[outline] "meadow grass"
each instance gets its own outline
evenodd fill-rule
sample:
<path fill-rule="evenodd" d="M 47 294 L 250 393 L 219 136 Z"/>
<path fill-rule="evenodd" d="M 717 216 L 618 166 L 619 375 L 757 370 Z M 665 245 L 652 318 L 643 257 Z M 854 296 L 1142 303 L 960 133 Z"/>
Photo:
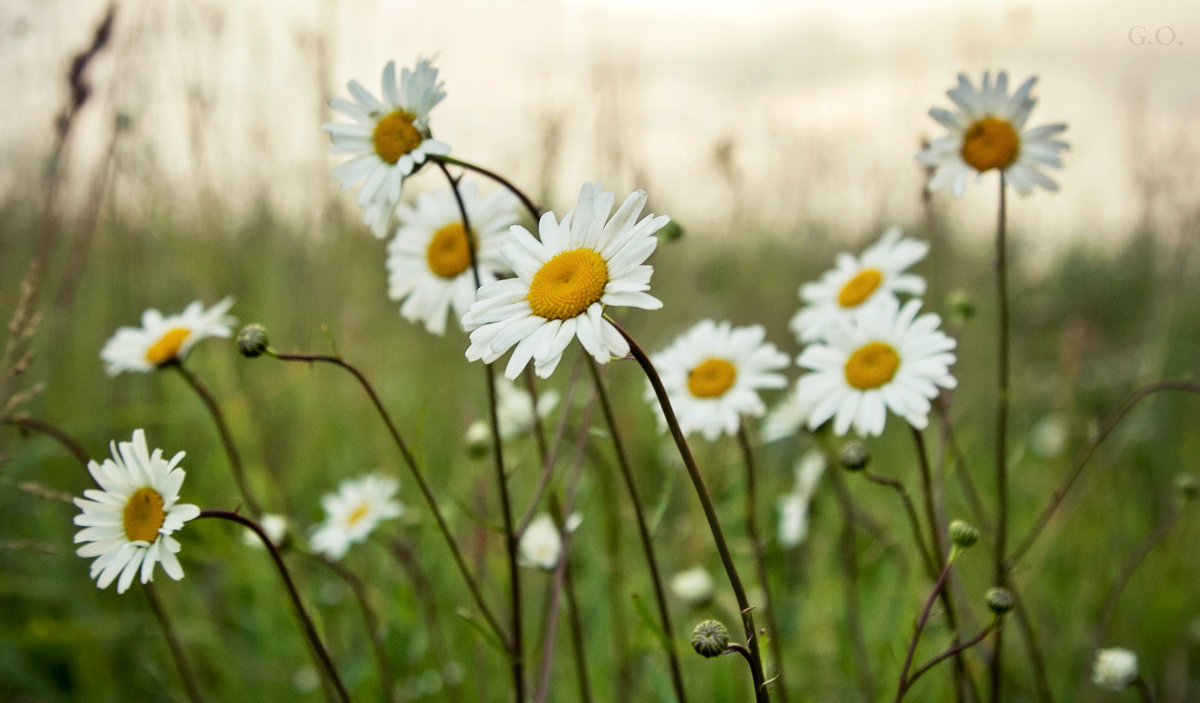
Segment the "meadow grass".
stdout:
<path fill-rule="evenodd" d="M 195 298 L 209 304 L 233 294 L 240 322 L 262 322 L 279 352 L 338 353 L 365 373 L 402 429 L 492 607 L 506 603 L 505 556 L 488 460 L 471 456 L 462 439 L 467 425 L 487 414 L 482 374 L 463 358 L 467 337 L 455 328 L 438 338 L 401 319 L 385 294 L 384 245 L 349 223 L 320 233 L 296 232 L 266 214 L 251 222 L 104 222 L 69 309 L 48 308 L 34 341 L 36 356 L 25 378 L 47 385 L 19 410 L 67 430 L 99 461 L 110 442 L 144 426 L 153 447 L 187 452 L 183 500 L 216 510 L 240 504 L 217 433 L 199 400 L 174 373 L 106 375 L 97 352 L 118 326 L 136 324 L 144 307 L 176 311 Z M 187 364 L 214 393 L 228 417 L 256 494 L 268 512 L 286 514 L 302 530 L 322 519 L 318 499 L 344 478 L 377 469 L 400 478 L 406 512 L 342 562 L 361 577 L 386 628 L 385 643 L 404 700 L 509 700 L 512 692 L 505 658 L 457 613 L 475 609 L 392 442 L 360 388 L 338 368 L 242 359 L 229 340 L 208 340 L 194 350 Z M 1063 251 L 1035 277 L 1022 274 L 1021 232 L 1014 233 L 1011 479 L 1013 538 L 1020 540 L 1099 421 L 1143 382 L 1191 377 L 1200 340 L 1200 283 L 1181 274 L 1170 247 L 1143 233 L 1118 252 Z M 3 427 L 0 454 L 0 700 L 183 699 L 182 687 L 152 614 L 140 594 L 96 589 L 71 542 L 77 508 L 52 496 L 78 496 L 90 484 L 84 469 L 53 440 Z M 1174 477 L 1197 466 L 1200 403 L 1188 395 L 1163 393 L 1138 406 L 1099 450 L 1059 514 L 1013 574 L 1042 643 L 1055 700 L 1106 699 L 1084 680 L 1094 654 L 1090 641 L 1104 600 L 1123 563 L 1178 499 Z M 183 581 L 155 580 L 208 700 L 318 700 L 324 694 L 265 551 L 245 546 L 234 526 L 206 519 L 181 530 Z M 584 520 L 572 540 L 571 565 L 580 603 L 587 665 L 595 700 L 670 700 L 672 688 L 654 629 L 651 588 L 602 418 L 595 412 L 578 500 Z M 798 305 L 795 289 L 827 268 L 838 250 L 856 250 L 875 233 L 808 232 L 786 242 L 762 239 L 748 222 L 743 236 L 688 234 L 655 253 L 652 292 L 666 303 L 661 312 L 622 311 L 617 318 L 648 351 L 658 349 L 701 317 L 767 326 L 768 338 L 791 356 L 799 351 L 786 324 Z M 815 442 L 806 435 L 758 447 L 762 525 L 792 700 L 835 701 L 861 698 L 845 620 L 839 510 L 829 473 L 816 490 L 808 540 L 787 550 L 775 541 L 775 498 L 793 487 L 793 461 Z M 713 616 L 737 631 L 738 612 L 687 479 L 644 396 L 645 379 L 632 362 L 615 361 L 604 368 L 666 576 L 700 563 L 716 577 L 716 600 L 697 609 L 669 599 L 685 681 L 694 700 L 751 701 L 744 663 L 737 656 L 703 660 L 686 647 L 692 624 Z M 916 268 L 933 282 L 926 299 L 960 341 L 950 413 L 966 462 L 990 510 L 994 507 L 991 467 L 995 348 L 989 260 L 935 224 L 906 233 L 951 247 Z M 1129 582 L 1102 646 L 1122 645 L 1139 653 L 1143 673 L 1169 701 L 1200 695 L 1189 661 L 1196 656 L 1200 523 L 1186 506 L 1181 522 L 1151 551 Z M 841 473 L 861 517 L 854 539 L 865 641 L 878 699 L 889 700 L 929 583 L 917 560 L 896 494 L 851 473 Z M 290 550 L 288 560 L 347 686 L 357 700 L 380 699 L 379 682 L 360 613 L 344 582 L 325 566 Z M 711 443 L 692 441 L 753 601 L 757 587 L 741 516 L 745 481 L 734 440 Z M 35 246 L 36 216 L 13 203 L 1 213 L 0 310 L 11 310 Z M 993 579 L 986 538 L 958 560 L 966 636 L 991 619 L 982 597 Z M 869 441 L 872 472 L 899 478 L 915 497 L 919 488 L 909 430 L 892 422 L 884 437 Z M 537 669 L 550 575 L 523 570 L 527 658 Z M 506 447 L 515 513 L 523 514 L 538 476 L 537 449 L 527 436 Z M 1034 700 L 1036 684 L 1019 634 L 1010 617 L 1006 665 L 1008 700 Z M 578 700 L 565 615 L 560 621 L 550 700 Z M 948 664 L 918 682 L 912 700 L 952 700 Z M 1052 414 L 1066 431 L 1061 452 L 1040 451 L 1032 430 Z M 933 618 L 917 651 L 920 662 L 950 642 L 943 619 Z M 946 479 L 946 515 L 975 522 L 952 475 Z M 563 390 L 581 350 L 572 347 L 556 375 L 538 386 Z M 952 291 L 974 301 L 976 316 L 959 321 L 947 301 Z M 577 388 L 570 442 L 589 393 L 586 380 Z M 987 669 L 979 651 L 966 655 L 977 681 Z M 559 494 L 568 471 L 563 460 L 551 489 Z M 59 267 L 42 278 L 51 299 Z"/>

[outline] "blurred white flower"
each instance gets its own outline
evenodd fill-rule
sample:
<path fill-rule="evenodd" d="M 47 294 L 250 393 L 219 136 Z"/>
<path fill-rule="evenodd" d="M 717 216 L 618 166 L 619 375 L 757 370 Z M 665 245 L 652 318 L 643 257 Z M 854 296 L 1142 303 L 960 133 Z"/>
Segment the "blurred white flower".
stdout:
<path fill-rule="evenodd" d="M 722 434 L 736 435 L 743 416 L 762 416 L 767 410 L 759 395 L 759 389 L 785 388 L 787 380 L 779 371 L 788 365 L 788 357 L 765 339 L 765 329 L 759 325 L 733 328 L 730 322 L 718 323 L 707 319 L 701 321 L 679 336 L 666 348 L 652 357 L 684 433 L 700 432 L 709 441 L 717 440 Z M 645 397 L 657 410 L 662 431 L 666 429 L 666 422 L 653 388 L 648 386 Z"/>
<path fill-rule="evenodd" d="M 534 421 L 534 404 L 528 391 L 503 378 L 496 381 L 497 403 L 497 417 L 501 439 L 510 439 L 531 431 Z M 551 389 L 546 389 L 539 392 L 537 402 L 537 416 L 544 419 L 554 412 L 560 398 L 558 391 Z"/>
<path fill-rule="evenodd" d="M 1053 124 L 1025 130 L 1024 126 L 1037 100 L 1029 96 L 1037 77 L 1030 77 L 1009 97 L 1007 73 L 1000 71 L 993 85 L 987 71 L 978 90 L 964 74 L 958 75 L 958 85 L 946 92 L 957 108 L 957 112 L 939 108 L 931 109 L 929 114 L 949 131 L 948 135 L 936 140 L 916 157 L 920 162 L 935 169 L 928 182 L 928 189 L 934 192 L 950 185 L 955 196 L 963 195 L 968 177 L 995 169 L 1002 172 L 1005 183 L 1011 184 L 1021 195 L 1029 195 L 1035 185 L 1050 191 L 1058 191 L 1058 185 L 1041 171 L 1041 167 L 1062 168 L 1059 152 L 1068 149 L 1068 144 L 1054 137 L 1067 129 L 1065 124 Z"/>
<path fill-rule="evenodd" d="M 689 605 L 696 606 L 705 604 L 712 598 L 714 591 L 714 584 L 710 573 L 703 567 L 698 565 L 675 574 L 671 579 L 670 587 L 675 596 Z"/>
<path fill-rule="evenodd" d="M 313 551 L 335 560 L 342 559 L 351 545 L 364 541 L 381 521 L 398 517 L 403 513 L 403 505 L 394 497 L 400 487 L 397 479 L 376 474 L 372 474 L 355 479 L 346 479 L 341 482 L 336 493 L 325 494 L 320 500 L 327 519 L 313 528 L 310 544 Z"/>
<path fill-rule="evenodd" d="M 541 514 L 532 521 L 521 536 L 518 547 L 518 556 L 521 566 L 538 568 L 549 571 L 554 569 L 558 562 L 561 555 L 562 547 L 561 537 L 558 528 L 549 514 Z"/>
<path fill-rule="evenodd" d="M 183 360 L 197 342 L 210 337 L 230 338 L 236 319 L 226 314 L 234 302 L 228 297 L 206 310 L 200 301 L 191 302 L 181 313 L 164 316 L 156 309 L 148 309 L 142 314 L 142 327 L 120 327 L 99 352 L 101 359 L 107 364 L 106 371 L 110 377 L 125 371 L 148 372 L 170 362 Z"/>
<path fill-rule="evenodd" d="M 781 547 L 791 548 L 803 543 L 807 536 L 809 507 L 818 482 L 826 468 L 827 462 L 825 456 L 820 450 L 811 449 L 802 456 L 795 466 L 796 485 L 793 492 L 786 494 L 779 499 L 777 506 L 780 512 L 780 520 L 777 537 Z"/>
<path fill-rule="evenodd" d="M 1068 435 L 1067 423 L 1060 415 L 1052 413 L 1044 416 L 1035 422 L 1029 433 L 1029 445 L 1034 454 L 1043 459 L 1053 458 L 1061 454 L 1065 447 Z"/>
<path fill-rule="evenodd" d="M 284 515 L 269 513 L 264 513 L 259 521 L 259 525 L 271 540 L 274 545 L 278 547 L 286 537 L 289 529 L 289 519 Z M 242 533 L 242 542 L 250 547 L 264 548 L 261 539 L 251 531 L 247 530 Z"/>
<path fill-rule="evenodd" d="M 927 288 L 923 277 L 904 271 L 927 256 L 929 246 L 927 242 L 903 237 L 901 228 L 893 226 L 886 230 L 879 240 L 864 250 L 859 258 L 843 251 L 837 258 L 835 268 L 828 271 L 818 281 L 804 284 L 799 292 L 804 304 L 790 322 L 790 327 L 802 344 L 822 339 L 829 328 L 855 311 L 878 304 L 881 300 L 903 294 L 922 296 Z"/>
<path fill-rule="evenodd" d="M 1120 648 L 1101 649 L 1097 653 L 1093 668 L 1093 681 L 1099 686 L 1117 691 L 1122 691 L 1138 677 L 1138 659 L 1136 654 L 1128 650 Z"/>

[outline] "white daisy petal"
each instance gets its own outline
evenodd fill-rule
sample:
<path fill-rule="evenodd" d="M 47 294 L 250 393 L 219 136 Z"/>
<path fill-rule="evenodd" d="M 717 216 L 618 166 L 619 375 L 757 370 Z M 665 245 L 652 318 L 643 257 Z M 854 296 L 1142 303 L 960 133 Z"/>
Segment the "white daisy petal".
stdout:
<path fill-rule="evenodd" d="M 399 489 L 399 482 L 393 478 L 377 473 L 354 479 L 346 479 L 340 483 L 337 492 L 324 495 L 320 502 L 326 514 L 325 521 L 313 527 L 310 536 L 310 549 L 333 560 L 341 560 L 351 545 L 363 542 L 376 528 L 382 520 L 397 518 L 403 514 L 403 505 L 394 497 Z"/>

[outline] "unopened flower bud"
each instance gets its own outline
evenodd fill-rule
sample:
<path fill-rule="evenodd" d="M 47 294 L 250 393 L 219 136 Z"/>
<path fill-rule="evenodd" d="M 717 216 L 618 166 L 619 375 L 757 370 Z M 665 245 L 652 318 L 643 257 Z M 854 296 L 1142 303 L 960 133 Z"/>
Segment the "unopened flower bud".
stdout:
<path fill-rule="evenodd" d="M 729 644 L 729 636 L 727 628 L 720 622 L 711 619 L 703 621 L 696 625 L 693 631 L 691 641 L 695 651 L 705 657 L 715 657 L 723 653 Z"/>
<path fill-rule="evenodd" d="M 239 352 L 247 358 L 255 358 L 267 352 L 269 348 L 269 341 L 266 329 L 260 324 L 255 323 L 244 326 L 239 333 L 236 341 Z"/>
<path fill-rule="evenodd" d="M 1200 483 L 1193 474 L 1182 473 L 1175 477 L 1175 484 L 1177 489 L 1184 498 L 1191 499 L 1200 494 Z"/>
<path fill-rule="evenodd" d="M 860 441 L 851 441 L 844 446 L 841 451 L 840 460 L 844 468 L 851 471 L 857 471 L 866 467 L 870 459 L 870 455 L 865 444 Z"/>
<path fill-rule="evenodd" d="M 986 592 L 986 601 L 989 608 L 992 612 L 998 615 L 1002 615 L 1011 611 L 1015 605 L 1015 601 L 1011 592 L 1004 588 L 998 587 L 993 587 Z"/>
<path fill-rule="evenodd" d="M 946 300 L 947 306 L 949 310 L 949 317 L 951 324 L 960 325 L 968 321 L 976 315 L 976 305 L 968 293 L 962 290 L 956 290 L 948 294 Z"/>
<path fill-rule="evenodd" d="M 966 548 L 975 544 L 979 538 L 979 532 L 977 528 L 961 520 L 953 520 L 949 526 L 949 530 L 952 541 L 954 545 L 960 548 Z"/>
<path fill-rule="evenodd" d="M 465 441 L 469 454 L 474 457 L 478 458 L 486 455 L 491 447 L 491 434 L 490 429 L 486 423 L 480 420 L 473 422 L 469 425 L 465 435 Z"/>

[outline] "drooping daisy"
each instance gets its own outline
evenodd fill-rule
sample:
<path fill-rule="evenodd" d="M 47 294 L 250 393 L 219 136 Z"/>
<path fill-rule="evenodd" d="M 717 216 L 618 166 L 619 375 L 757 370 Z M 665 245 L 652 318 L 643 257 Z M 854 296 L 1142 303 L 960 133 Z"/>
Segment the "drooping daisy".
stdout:
<path fill-rule="evenodd" d="M 795 466 L 796 485 L 793 491 L 781 497 L 777 503 L 780 515 L 777 537 L 781 546 L 788 548 L 797 546 L 805 540 L 808 532 L 808 517 L 810 504 L 818 481 L 825 471 L 827 462 L 825 456 L 820 450 L 812 449 L 802 456 Z"/>
<path fill-rule="evenodd" d="M 682 430 L 686 433 L 699 432 L 708 440 L 715 440 L 723 433 L 736 434 L 743 415 L 762 416 L 767 411 L 758 394 L 758 389 L 786 387 L 787 380 L 779 371 L 788 365 L 789 357 L 765 340 L 765 329 L 758 325 L 735 328 L 728 322 L 717 323 L 704 319 L 679 337 L 652 358 L 673 405 Z M 657 408 L 653 388 L 647 388 L 646 398 Z"/>
<path fill-rule="evenodd" d="M 461 319 L 475 299 L 476 286 L 471 264 L 471 252 L 454 191 L 449 187 L 435 194 L 422 194 L 414 207 L 402 205 L 397 209 L 400 223 L 395 238 L 388 244 L 388 295 L 392 300 L 403 301 L 400 314 L 412 322 L 421 321 L 429 332 L 440 335 L 445 331 L 447 311 L 453 305 L 456 319 Z M 481 283 L 486 284 L 496 280 L 498 274 L 507 274 L 511 270 L 499 250 L 510 228 L 518 219 L 516 198 L 503 189 L 482 197 L 477 196 L 474 182 L 465 182 L 459 188 L 475 243 L 475 257 Z"/>
<path fill-rule="evenodd" d="M 403 69 L 397 87 L 394 62 L 388 62 L 383 72 L 381 84 L 382 100 L 378 99 L 356 81 L 350 81 L 347 86 L 355 102 L 333 97 L 329 104 L 335 110 L 353 119 L 355 123 L 325 123 L 322 127 L 331 137 L 331 152 L 356 155 L 333 169 L 332 175 L 347 189 L 364 180 L 356 200 L 364 209 L 364 219 L 378 239 L 385 236 L 391 212 L 400 201 L 403 180 L 432 155 L 447 155 L 450 146 L 431 138 L 429 127 L 429 111 L 446 96 L 431 60 L 421 59 L 414 70 Z"/>
<path fill-rule="evenodd" d="M 804 284 L 798 291 L 804 305 L 791 320 L 790 327 L 802 343 L 818 340 L 835 321 L 862 307 L 878 303 L 881 299 L 901 294 L 922 295 L 927 287 L 921 276 L 904 271 L 925 257 L 929 247 L 926 242 L 903 237 L 899 227 L 889 227 L 877 242 L 864 250 L 859 258 L 844 252 L 838 256 L 835 268 L 826 272 L 819 281 Z"/>
<path fill-rule="evenodd" d="M 191 302 L 181 313 L 164 317 L 157 309 L 148 309 L 142 314 L 142 327 L 122 327 L 106 342 L 99 355 L 107 365 L 106 370 L 110 377 L 125 371 L 149 372 L 167 363 L 184 359 L 190 350 L 197 342 L 210 337 L 229 338 L 237 319 L 227 314 L 234 300 L 227 297 L 206 311 L 200 301 Z"/>
<path fill-rule="evenodd" d="M 1038 169 L 1042 167 L 1062 168 L 1059 152 L 1069 148 L 1067 143 L 1054 137 L 1066 130 L 1066 124 L 1051 124 L 1025 130 L 1025 124 L 1036 101 L 1030 94 L 1037 77 L 1030 77 L 1009 97 L 1007 73 L 1000 71 L 993 85 L 986 71 L 978 91 L 965 75 L 958 75 L 958 85 L 946 93 L 958 108 L 957 112 L 939 108 L 930 109 L 930 115 L 949 130 L 949 134 L 935 141 L 916 156 L 920 162 L 935 169 L 927 186 L 933 192 L 950 185 L 955 196 L 963 195 L 967 179 L 972 173 L 981 174 L 995 169 L 1022 195 L 1028 195 L 1036 184 L 1049 191 L 1057 191 L 1058 185 Z"/>
<path fill-rule="evenodd" d="M 659 309 L 663 303 L 647 293 L 653 268 L 643 263 L 658 245 L 654 235 L 670 218 L 650 215 L 636 221 L 648 198 L 644 191 L 633 192 L 609 219 L 615 199 L 613 193 L 604 192 L 598 184 L 583 184 L 577 206 L 557 222 L 553 212 L 544 213 L 539 223 L 540 241 L 521 226 L 514 226 L 502 252 L 517 276 L 483 286 L 462 322 L 471 333 L 466 358 L 491 363 L 515 346 L 504 375 L 513 380 L 533 359 L 538 377 L 548 377 L 560 362 L 565 348 L 575 336 L 599 364 L 629 353 L 629 346 L 614 326 L 603 319 L 605 306 L 626 306 L 648 309 Z"/>
<path fill-rule="evenodd" d="M 88 470 L 100 488 L 84 490 L 84 497 L 73 501 L 83 512 L 74 518 L 74 524 L 83 527 L 74 537 L 74 543 L 86 543 L 77 549 L 78 556 L 95 559 L 90 566 L 90 575 L 102 590 L 117 579 L 117 593 L 125 593 L 139 571 L 142 584 L 152 581 L 155 564 L 160 563 L 169 577 L 177 581 L 183 577 L 183 570 L 176 556 L 181 547 L 171 534 L 201 514 L 197 506 L 178 502 L 180 488 L 186 472 L 177 466 L 186 454 L 179 452 L 170 461 L 164 460 L 162 449 L 149 452 L 143 429 L 134 430 L 131 442 L 110 443 L 111 458 L 106 458 L 103 463 L 89 462 Z"/>
<path fill-rule="evenodd" d="M 955 340 L 938 330 L 941 318 L 932 312 L 917 317 L 922 301 L 914 299 L 901 306 L 893 299 L 886 299 L 879 305 L 866 309 L 830 328 L 823 342 L 810 345 L 798 356 L 797 363 L 812 372 L 801 377 L 797 393 L 803 403 L 812 405 L 807 424 L 811 430 L 833 417 L 835 434 L 844 436 L 852 424 L 861 435 L 878 435 L 883 432 L 888 409 L 917 429 L 923 429 L 927 424 L 930 402 L 938 393 L 938 388 L 954 388 L 957 382 L 948 369 L 955 361 Z"/>
<path fill-rule="evenodd" d="M 400 486 L 396 479 L 376 474 L 371 474 L 355 479 L 346 479 L 340 483 L 337 492 L 324 495 L 320 501 L 326 516 L 326 520 L 314 527 L 310 541 L 312 550 L 335 560 L 341 559 L 352 544 L 363 542 L 381 521 L 398 517 L 403 513 L 403 505 L 394 497 Z"/>

